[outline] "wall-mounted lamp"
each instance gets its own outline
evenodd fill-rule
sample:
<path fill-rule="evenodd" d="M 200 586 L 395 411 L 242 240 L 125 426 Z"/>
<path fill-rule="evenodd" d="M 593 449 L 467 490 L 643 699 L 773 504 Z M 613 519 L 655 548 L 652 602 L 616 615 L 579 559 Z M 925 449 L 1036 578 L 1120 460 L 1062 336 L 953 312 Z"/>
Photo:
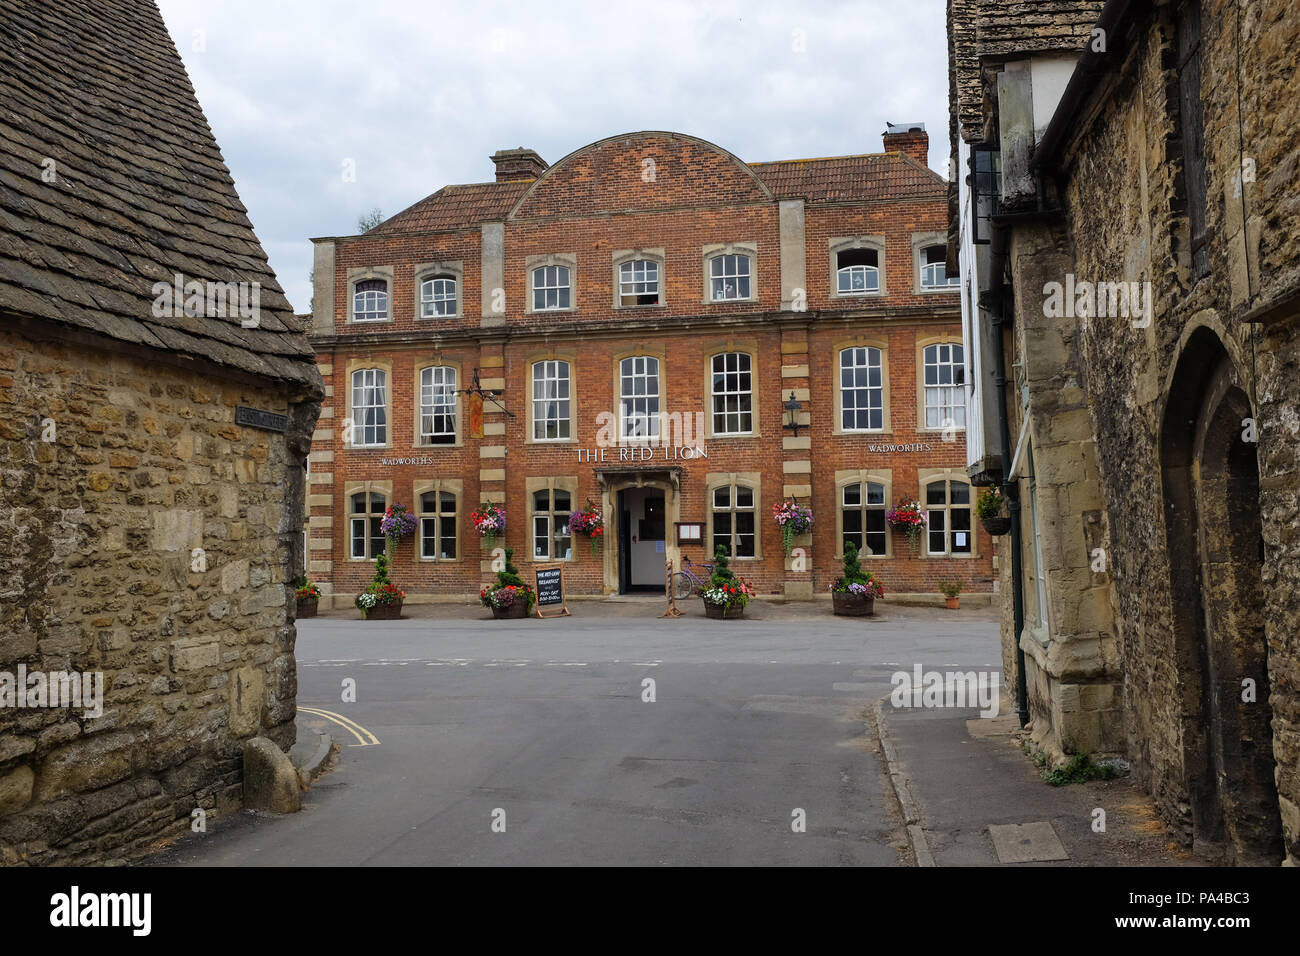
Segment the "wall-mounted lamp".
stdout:
<path fill-rule="evenodd" d="M 782 406 L 785 410 L 787 419 L 783 426 L 784 429 L 793 430 L 795 437 L 798 437 L 800 427 L 802 427 L 798 421 L 798 415 L 802 408 L 801 404 L 796 399 L 794 391 L 791 391 L 789 400 Z"/>

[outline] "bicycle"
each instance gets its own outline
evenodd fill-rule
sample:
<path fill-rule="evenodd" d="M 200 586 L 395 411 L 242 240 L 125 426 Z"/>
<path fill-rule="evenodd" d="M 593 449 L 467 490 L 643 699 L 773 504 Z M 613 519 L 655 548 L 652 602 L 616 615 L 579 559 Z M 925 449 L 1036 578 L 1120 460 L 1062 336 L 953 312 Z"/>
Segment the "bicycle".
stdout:
<path fill-rule="evenodd" d="M 689 558 L 682 555 L 682 570 L 674 574 L 673 582 L 674 596 L 676 600 L 686 600 L 698 589 L 701 593 L 707 585 L 706 579 L 702 579 L 694 573 L 693 568 L 700 567 L 706 569 L 707 576 L 711 577 L 714 565 L 710 563 L 705 563 L 698 565 L 693 565 Z"/>

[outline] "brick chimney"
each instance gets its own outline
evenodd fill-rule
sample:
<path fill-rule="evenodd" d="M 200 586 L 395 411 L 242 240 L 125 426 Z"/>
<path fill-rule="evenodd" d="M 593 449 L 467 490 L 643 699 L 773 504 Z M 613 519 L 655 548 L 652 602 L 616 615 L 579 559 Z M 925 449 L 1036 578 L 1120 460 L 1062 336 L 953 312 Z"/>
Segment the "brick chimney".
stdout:
<path fill-rule="evenodd" d="M 490 156 L 496 167 L 496 182 L 537 179 L 549 166 L 533 149 L 519 147 L 514 149 L 501 150 Z"/>
<path fill-rule="evenodd" d="M 923 123 L 916 123 L 887 124 L 887 129 L 883 135 L 884 152 L 900 152 L 910 156 L 923 167 L 928 167 L 928 137 Z"/>

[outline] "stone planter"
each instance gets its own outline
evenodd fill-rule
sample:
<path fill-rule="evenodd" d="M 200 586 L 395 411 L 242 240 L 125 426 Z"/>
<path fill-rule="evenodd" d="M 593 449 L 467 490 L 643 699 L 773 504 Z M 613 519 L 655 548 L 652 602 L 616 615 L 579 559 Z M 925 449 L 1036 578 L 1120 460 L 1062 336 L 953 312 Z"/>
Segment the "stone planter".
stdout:
<path fill-rule="evenodd" d="M 945 604 L 948 609 L 959 609 L 959 597 L 949 597 L 945 599 Z"/>
<path fill-rule="evenodd" d="M 705 601 L 704 604 L 707 618 L 714 619 L 737 619 L 743 617 L 744 605 L 738 605 L 728 606 L 718 605 Z"/>
<path fill-rule="evenodd" d="M 298 599 L 296 603 L 296 619 L 309 618 L 313 618 L 317 616 L 318 610 L 319 598 L 315 597 Z"/>
<path fill-rule="evenodd" d="M 868 596 L 855 594 L 847 592 L 832 592 L 833 614 L 844 616 L 872 616 L 874 612 L 874 598 Z"/>
<path fill-rule="evenodd" d="M 523 600 L 516 600 L 514 603 L 504 608 L 492 607 L 493 619 L 522 619 L 527 615 L 528 603 Z"/>
<path fill-rule="evenodd" d="M 363 619 L 368 620 L 396 620 L 401 618 L 402 602 L 387 604 L 378 604 L 368 611 L 363 611 Z"/>
<path fill-rule="evenodd" d="M 1009 533 L 1011 526 L 1011 518 L 999 515 L 994 517 L 980 519 L 983 526 L 990 535 L 996 537 Z"/>

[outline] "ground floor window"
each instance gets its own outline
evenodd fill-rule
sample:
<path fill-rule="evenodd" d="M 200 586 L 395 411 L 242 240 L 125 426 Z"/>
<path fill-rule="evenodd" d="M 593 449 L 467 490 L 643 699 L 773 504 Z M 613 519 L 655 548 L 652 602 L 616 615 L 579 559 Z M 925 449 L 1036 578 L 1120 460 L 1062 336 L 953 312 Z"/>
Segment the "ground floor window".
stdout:
<path fill-rule="evenodd" d="M 735 483 L 716 487 L 712 491 L 712 539 L 709 552 L 710 557 L 715 554 L 717 545 L 722 544 L 730 557 L 751 558 L 756 556 L 755 496 L 753 488 L 743 484 Z"/>
<path fill-rule="evenodd" d="M 569 491 L 559 488 L 539 489 L 533 493 L 533 560 L 569 560 L 572 554 L 569 522 L 572 511 L 572 498 Z"/>
<path fill-rule="evenodd" d="M 419 495 L 420 546 L 422 559 L 455 560 L 457 556 L 457 495 L 446 491 L 430 491 Z"/>
<path fill-rule="evenodd" d="M 847 484 L 842 487 L 841 502 L 842 547 L 851 541 L 862 555 L 885 556 L 888 538 L 885 515 L 887 510 L 884 484 L 869 481 Z"/>
<path fill-rule="evenodd" d="M 380 526 L 388 503 L 385 494 L 374 492 L 357 492 L 350 497 L 350 554 L 353 559 L 373 559 L 384 553 L 386 541 Z"/>
<path fill-rule="evenodd" d="M 927 509 L 927 554 L 934 555 L 971 554 L 973 549 L 970 487 L 968 483 L 958 480 L 935 480 L 925 486 L 925 505 Z"/>

